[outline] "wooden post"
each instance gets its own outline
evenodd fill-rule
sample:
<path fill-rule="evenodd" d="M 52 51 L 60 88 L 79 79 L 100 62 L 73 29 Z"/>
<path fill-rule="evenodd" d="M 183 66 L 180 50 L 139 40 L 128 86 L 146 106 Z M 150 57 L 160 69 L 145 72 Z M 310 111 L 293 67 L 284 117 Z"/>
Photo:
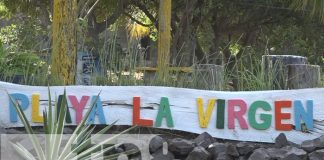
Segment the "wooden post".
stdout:
<path fill-rule="evenodd" d="M 264 74 L 265 80 L 273 85 L 272 89 L 287 89 L 287 80 L 288 72 L 286 66 L 290 64 L 305 64 L 307 63 L 307 59 L 306 57 L 290 55 L 265 55 L 263 56 L 262 57 L 262 70 Z"/>
<path fill-rule="evenodd" d="M 201 64 L 196 66 L 195 65 L 194 75 L 193 79 L 194 77 L 195 88 L 211 90 L 222 90 L 224 85 L 224 66 L 211 64 Z"/>
<path fill-rule="evenodd" d="M 320 86 L 320 66 L 316 65 L 300 64 L 294 64 L 290 65 L 287 65 L 288 73 L 288 80 L 287 85 L 288 83 L 288 89 L 292 89 L 311 88 L 315 88 Z"/>
<path fill-rule="evenodd" d="M 145 67 L 149 67 L 156 68 L 157 66 L 157 47 L 156 45 L 152 45 L 149 49 L 149 55 L 150 53 L 149 59 L 145 61 L 144 66 Z M 156 71 L 142 70 L 142 69 L 138 71 L 142 71 L 144 72 L 143 81 L 144 79 L 144 84 L 149 85 L 154 85 L 154 83 L 157 78 L 157 73 Z"/>
<path fill-rule="evenodd" d="M 171 31 L 171 0 L 160 0 L 159 11 L 159 18 L 158 39 L 158 61 L 157 65 L 158 71 L 158 80 L 160 80 L 164 82 L 167 81 L 169 70 L 168 72 L 170 57 L 170 51 Z"/>

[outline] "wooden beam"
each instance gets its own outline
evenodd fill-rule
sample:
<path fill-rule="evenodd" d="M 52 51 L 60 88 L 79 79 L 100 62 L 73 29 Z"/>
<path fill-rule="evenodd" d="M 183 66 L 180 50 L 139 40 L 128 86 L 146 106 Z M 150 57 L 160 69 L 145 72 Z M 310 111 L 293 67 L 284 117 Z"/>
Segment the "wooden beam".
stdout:
<path fill-rule="evenodd" d="M 191 73 L 193 72 L 193 68 L 191 67 L 169 67 L 168 71 L 171 72 L 178 72 Z M 158 70 L 158 68 L 150 67 L 138 67 L 137 66 L 136 71 L 140 71 L 153 72 L 157 72 Z"/>

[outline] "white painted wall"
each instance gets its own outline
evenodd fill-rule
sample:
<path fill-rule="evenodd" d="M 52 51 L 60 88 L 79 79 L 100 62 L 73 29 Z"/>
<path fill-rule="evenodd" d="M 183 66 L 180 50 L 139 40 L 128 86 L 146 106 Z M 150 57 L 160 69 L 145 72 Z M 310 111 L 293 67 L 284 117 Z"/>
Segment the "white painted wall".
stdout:
<path fill-rule="evenodd" d="M 199 127 L 197 107 L 196 104 L 196 98 L 200 97 L 204 99 L 204 106 L 209 98 L 230 99 L 243 99 L 248 105 L 257 100 L 264 100 L 268 102 L 272 105 L 275 100 L 299 100 L 304 101 L 309 100 L 313 100 L 314 104 L 314 130 L 310 133 L 303 133 L 296 130 L 284 132 L 290 141 L 297 143 L 307 139 L 313 139 L 324 134 L 324 88 L 293 90 L 271 91 L 241 92 L 228 92 L 212 91 L 189 89 L 166 87 L 140 86 L 60 86 L 56 87 L 50 87 L 53 99 L 64 91 L 65 87 L 68 95 L 76 95 L 80 101 L 81 96 L 85 95 L 89 96 L 96 95 L 101 91 L 100 97 L 104 105 L 104 112 L 108 125 L 118 119 L 118 125 L 132 125 L 132 100 L 134 96 L 141 96 L 141 117 L 155 120 L 161 97 L 168 97 L 170 104 L 175 127 L 172 129 L 186 131 L 200 134 L 205 131 L 215 137 L 220 138 L 244 141 L 273 142 L 277 135 L 282 132 L 274 130 L 274 109 L 271 111 L 273 114 L 271 127 L 267 130 L 263 131 L 257 130 L 249 126 L 249 130 L 241 130 L 236 122 L 236 128 L 233 130 L 227 128 L 227 110 L 225 110 L 225 129 L 216 129 L 216 113 L 215 106 L 208 128 L 204 129 Z M 0 125 L 6 127 L 19 127 L 23 125 L 19 122 L 15 123 L 10 122 L 9 115 L 9 99 L 5 89 L 10 93 L 22 93 L 26 95 L 30 98 L 33 93 L 40 93 L 42 100 L 48 100 L 48 88 L 41 86 L 27 86 L 8 83 L 0 82 Z M 25 112 L 28 118 L 31 119 L 31 105 Z M 73 108 L 70 108 L 72 119 L 75 122 L 75 113 Z M 47 107 L 48 102 L 41 101 L 41 108 Z M 164 120 L 161 128 L 167 128 Z M 283 112 L 289 112 L 293 113 L 293 110 L 283 110 Z M 290 122 L 294 123 L 292 113 L 292 118 Z M 155 109 L 150 109 L 145 107 L 152 107 Z M 32 124 L 36 126 L 42 124 Z M 259 115 L 261 112 L 257 112 Z"/>

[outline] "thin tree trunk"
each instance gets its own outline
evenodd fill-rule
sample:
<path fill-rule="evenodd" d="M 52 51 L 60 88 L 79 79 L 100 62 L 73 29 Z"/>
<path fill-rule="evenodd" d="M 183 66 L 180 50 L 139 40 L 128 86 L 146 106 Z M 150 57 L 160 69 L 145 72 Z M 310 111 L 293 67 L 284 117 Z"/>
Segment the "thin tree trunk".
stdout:
<path fill-rule="evenodd" d="M 52 61 L 51 72 L 54 79 L 63 80 L 64 85 L 75 84 L 75 70 L 77 47 L 76 25 L 77 15 L 77 0 L 54 0 L 53 11 L 52 37 L 53 38 L 52 47 L 53 45 L 52 56 Z"/>
<path fill-rule="evenodd" d="M 170 56 L 170 51 L 171 31 L 171 5 L 172 1 L 170 0 L 160 0 L 159 16 L 159 20 L 158 45 L 158 76 L 159 80 L 166 81 L 167 76 L 168 72 Z"/>

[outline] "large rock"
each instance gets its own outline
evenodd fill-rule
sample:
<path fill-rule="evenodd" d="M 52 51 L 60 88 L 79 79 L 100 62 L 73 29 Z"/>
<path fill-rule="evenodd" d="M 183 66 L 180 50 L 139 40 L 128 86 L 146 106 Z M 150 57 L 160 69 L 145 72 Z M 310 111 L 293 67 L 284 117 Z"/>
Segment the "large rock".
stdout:
<path fill-rule="evenodd" d="M 306 152 L 302 149 L 300 149 L 295 147 L 289 146 L 285 146 L 287 147 L 284 147 L 281 149 L 287 152 L 286 155 L 287 156 L 291 155 L 289 154 L 293 154 L 295 155 L 301 159 L 303 160 L 307 158 L 307 152 Z"/>
<path fill-rule="evenodd" d="M 239 153 L 239 154 L 244 156 L 249 154 L 252 153 L 252 152 L 256 147 L 257 146 L 251 143 L 245 142 L 240 142 L 236 144 L 237 149 Z"/>
<path fill-rule="evenodd" d="M 239 157 L 240 155 L 238 151 L 236 146 L 234 144 L 230 143 L 225 143 L 227 144 L 221 143 L 216 142 L 214 143 L 207 148 L 209 149 L 207 149 L 211 154 L 214 159 L 217 158 L 220 153 L 224 153 L 232 158 L 233 157 Z"/>
<path fill-rule="evenodd" d="M 236 146 L 233 144 L 229 143 L 225 144 L 227 145 L 227 152 L 226 153 L 231 156 L 235 157 L 239 157 L 240 154 L 239 153 L 237 150 Z"/>
<path fill-rule="evenodd" d="M 288 155 L 284 155 L 286 156 L 281 159 L 282 160 L 303 160 L 301 159 L 296 155 L 294 154 L 290 154 Z"/>
<path fill-rule="evenodd" d="M 195 147 L 191 153 L 190 151 L 190 153 L 186 159 L 187 160 L 208 160 L 210 156 L 210 153 L 206 151 L 204 147 L 200 146 L 196 147 Z"/>
<path fill-rule="evenodd" d="M 169 151 L 170 151 L 174 154 L 176 158 L 186 157 L 194 148 L 195 147 L 195 143 L 191 141 L 185 139 L 179 138 L 175 138 L 168 141 L 168 147 Z"/>
<path fill-rule="evenodd" d="M 308 152 L 312 152 L 316 149 L 316 145 L 315 140 L 307 140 L 302 142 L 301 147 L 302 149 Z"/>
<path fill-rule="evenodd" d="M 218 154 L 223 152 L 226 153 L 227 151 L 227 145 L 223 144 L 225 143 L 220 143 L 216 142 L 214 143 L 208 147 L 207 151 L 208 149 L 208 151 L 214 159 L 218 157 Z"/>
<path fill-rule="evenodd" d="M 105 152 L 104 151 L 104 156 L 116 155 L 121 154 L 124 152 L 124 148 L 123 150 L 122 146 L 118 146 L 117 148 L 117 146 L 113 148 Z M 108 144 L 107 145 L 103 145 L 104 148 L 112 147 L 112 145 Z"/>
<path fill-rule="evenodd" d="M 65 134 L 73 134 L 74 130 L 74 129 L 68 127 L 64 127 L 63 132 Z"/>
<path fill-rule="evenodd" d="M 293 142 L 288 141 L 289 145 L 290 146 L 298 148 L 301 148 L 301 144 L 297 144 Z"/>
<path fill-rule="evenodd" d="M 159 136 L 155 136 L 155 137 L 151 139 L 149 146 L 149 149 L 150 153 L 154 153 L 155 152 L 163 147 L 163 143 L 167 143 L 166 142 L 163 138 Z"/>
<path fill-rule="evenodd" d="M 222 153 L 219 153 L 216 159 L 214 157 L 214 160 L 233 160 L 233 157 L 230 156 L 224 152 L 220 152 Z"/>
<path fill-rule="evenodd" d="M 166 152 L 165 154 L 162 148 L 156 151 L 156 152 L 151 155 L 152 156 L 152 160 L 173 160 L 174 158 L 174 156 L 172 152 L 166 150 L 165 152 Z"/>
<path fill-rule="evenodd" d="M 308 155 L 309 156 L 309 160 L 323 160 L 324 158 L 324 149 L 320 149 L 322 150 L 317 150 L 313 152 Z"/>
<path fill-rule="evenodd" d="M 128 157 L 137 157 L 141 155 L 139 148 L 134 144 L 130 143 L 123 143 L 125 144 L 121 144 L 123 145 L 121 146 L 124 151 L 127 152 L 128 152 Z"/>
<path fill-rule="evenodd" d="M 287 151 L 279 149 L 280 148 L 267 148 L 266 150 L 269 156 L 273 159 L 281 159 L 285 157 L 287 152 Z"/>
<path fill-rule="evenodd" d="M 237 159 L 240 160 L 247 160 L 248 158 L 244 156 L 241 156 Z"/>
<path fill-rule="evenodd" d="M 122 154 L 117 156 L 119 157 L 116 159 L 121 160 L 128 160 L 128 156 L 126 154 Z"/>
<path fill-rule="evenodd" d="M 255 150 L 254 151 L 251 155 L 248 160 L 270 160 L 271 158 L 268 154 L 266 150 L 267 149 L 261 148 Z"/>
<path fill-rule="evenodd" d="M 198 145 L 204 147 L 205 149 L 210 145 L 215 142 L 215 140 L 211 135 L 206 132 L 205 132 L 201 134 L 192 141 L 194 142 Z"/>
<path fill-rule="evenodd" d="M 324 135 L 323 135 L 318 138 L 314 139 L 314 142 L 316 146 L 316 149 L 324 149 Z"/>
<path fill-rule="evenodd" d="M 289 145 L 289 143 L 284 133 L 280 133 L 275 139 L 275 146 L 279 148 Z"/>

